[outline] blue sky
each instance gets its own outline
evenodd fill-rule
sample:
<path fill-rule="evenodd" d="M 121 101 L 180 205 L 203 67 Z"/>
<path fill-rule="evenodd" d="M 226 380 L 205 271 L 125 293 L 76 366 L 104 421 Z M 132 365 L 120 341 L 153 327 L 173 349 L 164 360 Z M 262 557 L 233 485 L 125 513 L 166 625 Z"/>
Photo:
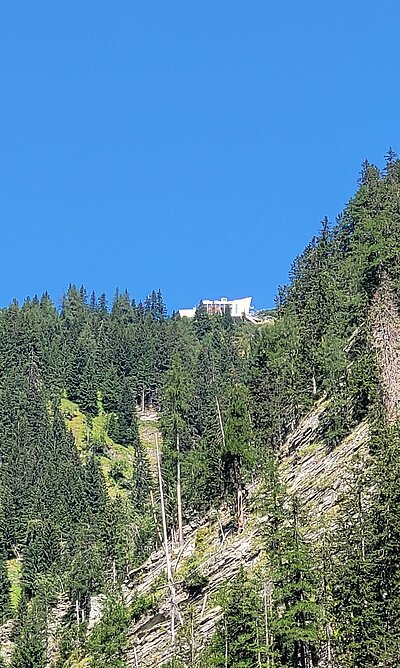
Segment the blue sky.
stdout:
<path fill-rule="evenodd" d="M 1 226 L 0 305 L 47 289 L 57 302 L 70 281 L 112 296 L 117 285 L 139 299 L 154 288 L 162 288 L 169 308 L 190 307 L 202 297 L 253 295 L 257 308 L 272 305 L 277 286 L 285 282 L 292 261 L 316 231 L 325 213 L 333 220 L 355 190 L 361 162 L 367 157 L 381 166 L 389 144 L 400 151 L 400 105 L 398 39 L 400 24 L 400 2 L 352 0 L 330 2 L 289 0 L 279 3 L 256 0 L 245 3 L 234 0 L 168 1 L 42 0 L 36 3 L 16 0 L 3 4 L 0 13 L 0 222 Z"/>

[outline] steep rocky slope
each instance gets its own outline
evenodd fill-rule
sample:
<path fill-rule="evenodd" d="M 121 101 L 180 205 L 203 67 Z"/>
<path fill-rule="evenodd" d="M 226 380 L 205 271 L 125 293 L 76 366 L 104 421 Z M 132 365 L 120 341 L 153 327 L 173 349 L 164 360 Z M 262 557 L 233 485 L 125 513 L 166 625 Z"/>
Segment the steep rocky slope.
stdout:
<path fill-rule="evenodd" d="M 215 600 L 215 595 L 223 584 L 230 581 L 238 571 L 241 565 L 251 569 L 261 561 L 263 527 L 265 520 L 261 509 L 262 489 L 255 483 L 249 491 L 246 526 L 242 533 L 235 534 L 226 508 L 218 512 L 212 511 L 199 525 L 189 525 L 185 527 L 183 547 L 172 549 L 172 564 L 177 592 L 177 603 L 182 624 L 178 626 L 177 642 L 182 652 L 188 656 L 193 655 L 205 644 L 212 634 L 221 612 Z M 310 512 L 315 527 L 323 514 L 328 515 L 334 508 L 337 497 L 345 483 L 346 473 L 353 455 L 366 456 L 366 444 L 368 440 L 368 425 L 364 423 L 358 425 L 349 436 L 333 450 L 328 451 L 321 438 L 321 417 L 327 406 L 327 401 L 318 404 L 288 438 L 283 451 L 280 466 L 282 478 L 290 491 L 295 491 Z M 142 567 L 131 573 L 125 589 L 125 596 L 128 603 L 137 595 L 152 595 L 157 601 L 156 607 L 130 628 L 127 655 L 128 665 L 136 668 L 148 666 L 163 666 L 173 655 L 170 627 L 170 604 L 165 577 L 166 563 L 164 551 L 159 548 Z M 192 592 L 188 584 L 190 569 L 195 569 L 203 578 L 202 591 Z"/>

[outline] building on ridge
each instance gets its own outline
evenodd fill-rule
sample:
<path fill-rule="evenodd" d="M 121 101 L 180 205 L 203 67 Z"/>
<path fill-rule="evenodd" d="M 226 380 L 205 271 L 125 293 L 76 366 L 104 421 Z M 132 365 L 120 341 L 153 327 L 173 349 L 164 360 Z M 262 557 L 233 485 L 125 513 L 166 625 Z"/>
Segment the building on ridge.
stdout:
<path fill-rule="evenodd" d="M 217 315 L 223 315 L 228 309 L 233 317 L 238 318 L 250 316 L 252 297 L 247 297 L 240 299 L 229 300 L 225 296 L 218 300 L 210 300 L 204 299 L 200 301 L 200 306 L 203 307 L 208 314 Z M 193 318 L 197 309 L 195 307 L 191 309 L 181 309 L 178 311 L 180 316 L 183 317 Z"/>

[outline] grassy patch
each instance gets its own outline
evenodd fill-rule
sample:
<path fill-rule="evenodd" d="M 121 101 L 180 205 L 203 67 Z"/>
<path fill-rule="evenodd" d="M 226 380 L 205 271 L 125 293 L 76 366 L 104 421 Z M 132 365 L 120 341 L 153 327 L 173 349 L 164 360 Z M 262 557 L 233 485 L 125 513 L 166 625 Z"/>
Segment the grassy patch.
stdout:
<path fill-rule="evenodd" d="M 162 444 L 159 430 L 156 423 L 150 423 L 147 421 L 138 420 L 139 436 L 140 440 L 144 447 L 149 461 L 151 470 L 155 478 L 157 474 L 156 449 L 156 433 L 158 436 L 158 440 L 160 448 Z"/>
<path fill-rule="evenodd" d="M 126 494 L 129 484 L 133 476 L 133 463 L 132 450 L 116 444 L 108 451 L 108 455 L 100 456 L 99 460 L 101 469 L 107 484 L 109 494 L 113 498 L 120 494 Z"/>
<path fill-rule="evenodd" d="M 95 440 L 101 441 L 111 446 L 115 445 L 114 441 L 107 435 L 107 416 L 101 408 L 98 415 L 92 418 L 90 425 L 84 413 L 80 410 L 77 404 L 64 397 L 61 401 L 61 410 L 64 416 L 67 425 L 73 433 L 79 449 L 85 449 L 90 437 Z"/>
<path fill-rule="evenodd" d="M 14 610 L 18 609 L 17 608 L 21 593 L 21 568 L 22 564 L 20 559 L 12 559 L 7 562 L 7 569 L 8 577 L 10 581 L 11 585 L 11 603 Z"/>
<path fill-rule="evenodd" d="M 108 416 L 104 412 L 100 403 L 99 414 L 89 421 L 77 404 L 64 397 L 61 401 L 61 409 L 67 426 L 73 433 L 78 449 L 83 457 L 93 443 L 103 444 L 104 450 L 98 454 L 101 468 L 107 484 L 108 492 L 112 498 L 120 494 L 126 494 L 128 481 L 132 480 L 133 465 L 132 449 L 116 443 L 107 435 L 107 422 Z"/>
<path fill-rule="evenodd" d="M 62 398 L 61 403 L 61 410 L 64 416 L 67 426 L 72 432 L 74 436 L 76 444 L 79 450 L 84 449 L 84 443 L 87 442 L 87 424 L 85 416 L 79 409 L 77 404 L 65 398 Z"/>

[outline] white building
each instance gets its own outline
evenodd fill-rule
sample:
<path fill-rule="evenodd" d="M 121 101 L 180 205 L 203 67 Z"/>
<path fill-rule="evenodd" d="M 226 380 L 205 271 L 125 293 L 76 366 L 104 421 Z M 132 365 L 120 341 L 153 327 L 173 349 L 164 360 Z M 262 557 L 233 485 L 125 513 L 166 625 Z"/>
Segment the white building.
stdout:
<path fill-rule="evenodd" d="M 251 308 L 252 297 L 248 297 L 234 300 L 229 300 L 225 297 L 221 297 L 221 300 L 201 300 L 201 304 L 205 309 L 207 313 L 211 314 L 222 315 L 228 308 L 230 311 L 232 316 L 237 318 L 249 315 Z M 178 314 L 182 317 L 186 317 L 191 318 L 195 316 L 196 308 L 191 309 L 180 309 Z"/>
<path fill-rule="evenodd" d="M 184 317 L 193 318 L 195 314 L 196 310 L 195 306 L 194 308 L 186 309 L 180 309 L 178 312 L 180 316 L 180 317 Z"/>

